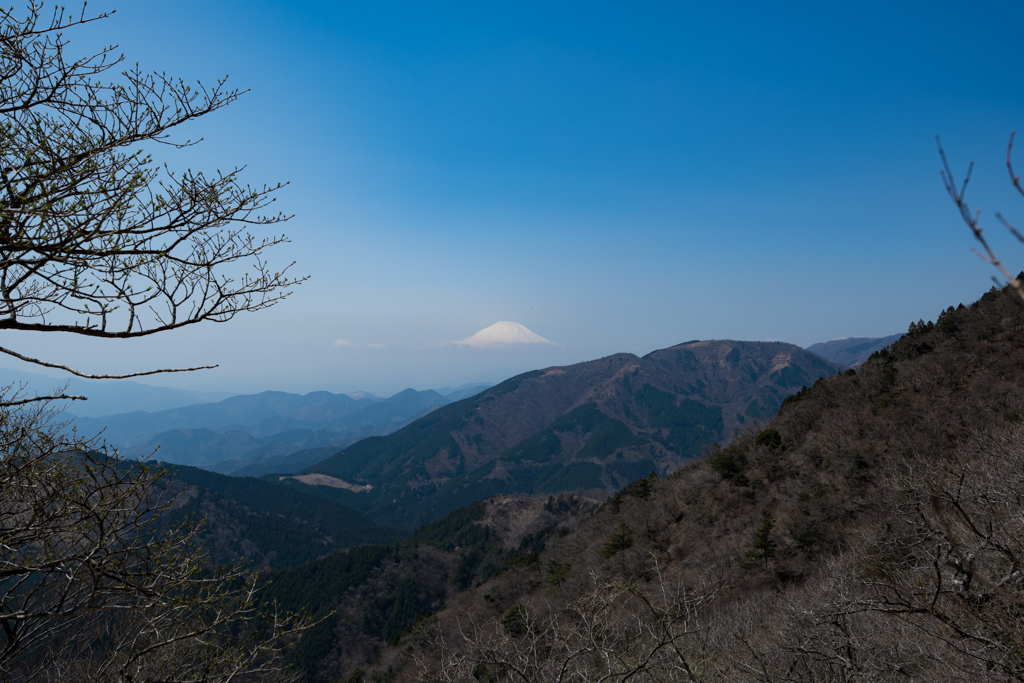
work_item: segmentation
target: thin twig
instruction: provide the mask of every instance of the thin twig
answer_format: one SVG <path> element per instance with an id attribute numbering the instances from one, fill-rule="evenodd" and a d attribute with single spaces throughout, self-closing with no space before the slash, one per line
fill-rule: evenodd
<path id="1" fill-rule="evenodd" d="M 970 163 L 964 179 L 958 190 L 955 178 L 940 139 L 937 135 L 936 140 L 943 168 L 940 174 L 947 192 L 959 210 L 962 218 L 971 230 L 975 238 L 983 248 L 984 253 L 974 250 L 980 258 L 998 270 L 1020 298 L 1024 301 L 1024 285 L 1008 271 L 1000 261 L 984 236 L 980 220 L 981 213 L 980 209 L 972 213 L 966 199 L 966 193 L 974 168 L 974 161 Z M 1012 163 L 1012 151 L 1015 134 L 1011 133 L 1007 151 L 1007 164 L 1013 184 L 1024 196 L 1024 190 L 1013 172 Z M 1015 237 L 1024 242 L 1024 237 L 1007 221 L 997 214 L 1000 220 Z"/>
<path id="2" fill-rule="evenodd" d="M 121 379 L 158 374 L 184 372 L 188 372 L 205 369 L 212 369 L 218 367 L 218 365 L 149 370 L 126 374 L 114 375 L 100 375 L 84 373 L 64 365 L 52 363 L 29 357 L 6 348 L 0 346 L 0 352 L 27 362 L 50 368 L 63 370 L 82 378 L 91 379 Z"/>
<path id="3" fill-rule="evenodd" d="M 1006 165 L 1013 185 L 1023 197 L 1024 195 L 1024 188 L 1021 184 L 1020 179 L 1015 173 L 1012 162 L 1012 154 L 1015 135 L 1015 131 L 1011 131 L 1007 148 Z"/>
<path id="4" fill-rule="evenodd" d="M 36 402 L 42 402 L 58 400 L 88 400 L 86 396 L 70 395 L 50 395 L 48 396 L 40 396 L 29 398 L 10 401 L 6 401 L 0 400 L 0 407 L 10 407 L 23 405 Z"/>

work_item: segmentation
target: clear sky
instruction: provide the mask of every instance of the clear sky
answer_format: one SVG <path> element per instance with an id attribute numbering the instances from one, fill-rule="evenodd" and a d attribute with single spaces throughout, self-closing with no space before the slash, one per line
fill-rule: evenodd
<path id="1" fill-rule="evenodd" d="M 973 198 L 983 209 L 995 244 L 1015 271 L 1024 267 L 1024 250 L 997 232 L 996 209 L 1024 223 L 1024 199 L 1012 193 L 1003 163 L 1008 134 L 1024 124 L 1024 69 L 1021 65 L 1024 2 L 696 3 L 430 3 L 225 0 L 133 1 L 93 29 L 68 35 L 81 50 L 110 41 L 141 67 L 208 83 L 225 74 L 248 95 L 181 133 L 206 139 L 198 148 L 163 155 L 170 166 L 214 169 L 246 164 L 249 183 L 289 181 L 277 204 L 295 217 L 285 228 L 293 242 L 272 256 L 312 278 L 275 310 L 136 343 L 21 337 L 37 353 L 94 371 L 129 371 L 159 364 L 221 363 L 221 368 L 187 377 L 154 378 L 151 383 L 220 391 L 393 391 L 500 379 L 523 370 L 626 351 L 640 354 L 695 338 L 773 339 L 806 345 L 839 337 L 891 335 L 949 305 L 974 300 L 991 285 L 989 268 L 970 253 L 971 239 L 942 188 L 934 136 L 940 134 L 958 173 L 977 160 Z M 440 346 L 501 320 L 517 321 L 559 345 L 536 350 L 477 350 Z"/>

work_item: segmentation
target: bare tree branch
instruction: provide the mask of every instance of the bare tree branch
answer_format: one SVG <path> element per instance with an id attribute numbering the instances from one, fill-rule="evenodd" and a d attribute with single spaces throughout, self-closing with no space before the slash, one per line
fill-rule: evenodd
<path id="1" fill-rule="evenodd" d="M 50 368 L 63 370 L 80 377 L 90 379 L 122 379 L 157 374 L 183 372 L 188 372 L 205 369 L 213 369 L 219 365 L 202 366 L 174 369 L 158 369 L 125 374 L 92 374 L 84 373 L 67 366 L 35 359 L 0 346 L 0 352 L 34 364 Z M 6 404 L 0 402 L 0 405 L 12 405 Z"/>
<path id="2" fill-rule="evenodd" d="M 463 624 L 456 620 L 454 633 L 447 633 L 437 620 L 422 634 L 432 658 L 414 654 L 421 681 L 448 683 L 504 679 L 526 683 L 555 683 L 584 682 L 627 683 L 631 681 L 685 680 L 694 683 L 705 680 L 691 642 L 705 630 L 701 617 L 716 598 L 720 584 L 712 581 L 690 586 L 671 581 L 654 558 L 654 578 L 650 585 L 600 581 L 593 575 L 591 590 L 566 604 L 516 604 L 500 618 L 480 623 Z"/>
<path id="3" fill-rule="evenodd" d="M 57 400 L 89 400 L 84 396 L 61 394 L 54 394 L 56 395 L 38 396 L 29 398 L 4 400 L 0 401 L 0 407 L 10 407 L 26 405 L 31 403 L 46 402 L 51 402 Z"/>
<path id="4" fill-rule="evenodd" d="M 191 171 L 175 172 L 143 151 L 149 142 L 185 148 L 197 142 L 172 138 L 178 126 L 232 104 L 242 93 L 221 80 L 209 87 L 131 68 L 114 77 L 114 71 L 124 60 L 109 47 L 88 57 L 72 58 L 63 31 L 108 16 L 71 16 L 58 8 L 47 23 L 40 15 L 41 5 L 33 1 L 22 19 L 11 10 L 0 11 L 0 215 L 0 329 L 68 333 L 101 338 L 135 338 L 207 321 L 224 322 L 243 312 L 262 310 L 281 301 L 306 278 L 289 276 L 290 264 L 275 271 L 263 258 L 265 250 L 289 240 L 284 235 L 256 236 L 251 232 L 288 220 L 289 215 L 267 213 L 281 184 L 253 188 L 240 180 L 243 167 L 210 175 Z M 165 370 L 95 377 L 129 377 L 172 371 Z"/>
<path id="5" fill-rule="evenodd" d="M 165 515 L 175 507 L 177 497 L 166 472 L 66 437 L 52 407 L 42 403 L 33 409 L 0 408 L 0 678 L 6 681 L 51 680 L 135 680 L 224 683 L 241 675 L 273 671 L 281 667 L 275 658 L 284 640 L 308 627 L 310 621 L 263 608 L 257 592 L 258 578 L 241 565 L 209 570 L 209 561 L 196 536 L 201 528 L 194 520 L 172 521 Z"/>
<path id="6" fill-rule="evenodd" d="M 981 215 L 980 209 L 972 212 L 966 198 L 966 194 L 974 168 L 974 162 L 970 163 L 962 183 L 958 190 L 956 181 L 941 141 L 937 135 L 936 140 L 943 168 L 940 173 L 946 190 L 952 200 L 959 210 L 961 217 L 971 230 L 975 238 L 982 247 L 982 251 L 972 250 L 975 254 L 998 270 L 1005 280 L 1014 290 L 1020 298 L 1024 301 L 1024 285 L 1006 269 L 989 244 L 980 223 Z M 1024 196 L 1024 192 L 1019 179 L 1014 172 L 1012 162 L 1012 154 L 1015 132 L 1011 132 L 1007 148 L 1006 163 L 1013 186 Z M 1011 234 L 1020 241 L 1024 243 L 1024 236 L 1006 219 L 997 212 L 996 217 Z"/>
<path id="7" fill-rule="evenodd" d="M 0 9 L 0 330 L 58 332 L 98 338 L 136 338 L 208 321 L 221 322 L 277 304 L 305 279 L 271 267 L 264 258 L 267 249 L 288 240 L 284 235 L 254 235 L 290 217 L 268 212 L 281 185 L 251 187 L 241 181 L 242 167 L 223 173 L 175 172 L 144 151 L 160 144 L 173 150 L 197 143 L 172 136 L 178 126 L 221 109 L 241 96 L 222 79 L 209 87 L 131 68 L 116 73 L 123 61 L 112 46 L 75 58 L 65 32 L 109 16 L 70 12 L 58 6 L 45 16 L 40 0 L 27 0 L 25 10 Z M 9 387 L 0 391 L 0 679 L 7 681 L 142 681 L 174 683 L 229 683 L 280 674 L 282 645 L 310 626 L 308 619 L 261 604 L 257 576 L 242 565 L 214 568 L 198 540 L 199 522 L 172 518 L 177 490 L 165 471 L 125 459 L 67 431 L 52 400 L 85 400 L 63 391 L 29 398 Z M 0 346 L 0 353 L 88 379 L 118 379 L 215 367 L 166 368 L 123 374 L 91 374 Z"/>

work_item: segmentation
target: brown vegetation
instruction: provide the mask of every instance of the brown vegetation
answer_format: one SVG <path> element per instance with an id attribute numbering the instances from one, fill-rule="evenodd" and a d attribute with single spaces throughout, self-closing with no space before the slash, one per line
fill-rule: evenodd
<path id="1" fill-rule="evenodd" d="M 535 563 L 512 568 L 460 596 L 382 656 L 367 680 L 724 681 L 1024 680 L 1021 603 L 1024 518 L 1020 513 L 1024 474 L 1024 319 L 1015 298 L 995 289 L 970 306 L 944 310 L 935 323 L 918 323 L 889 350 L 874 355 L 861 369 L 828 378 L 789 399 L 767 429 L 751 432 L 665 479 L 651 478 L 630 486 L 567 536 L 552 538 Z"/>

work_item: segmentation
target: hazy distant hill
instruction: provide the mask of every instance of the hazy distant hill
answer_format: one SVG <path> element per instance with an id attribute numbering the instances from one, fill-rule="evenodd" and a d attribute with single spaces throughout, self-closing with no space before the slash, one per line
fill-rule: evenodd
<path id="1" fill-rule="evenodd" d="M 442 395 L 450 402 L 458 401 L 476 395 L 493 386 L 493 383 L 472 383 L 465 384 L 455 388 L 446 387 L 435 390 Z"/>
<path id="2" fill-rule="evenodd" d="M 213 404 L 191 405 L 150 413 L 140 411 L 76 421 L 80 427 L 90 431 L 106 429 L 105 436 L 108 440 L 126 447 L 140 446 L 157 434 L 176 429 L 207 429 L 219 432 L 240 431 L 257 436 L 266 436 L 282 432 L 289 428 L 317 429 L 375 403 L 380 399 L 370 398 L 355 399 L 347 395 L 318 392 L 302 395 L 268 391 L 252 395 L 235 396 Z"/>
<path id="3" fill-rule="evenodd" d="M 371 492 L 345 495 L 345 500 L 381 523 L 408 529 L 441 517 L 456 508 L 497 493 L 540 493 L 591 488 L 614 490 L 652 471 L 669 472 L 713 442 L 727 439 L 743 422 L 771 417 L 789 394 L 840 368 L 794 345 L 775 342 L 697 341 L 665 349 L 640 358 L 631 354 L 618 354 L 586 363 L 535 371 L 514 377 L 478 395 L 441 408 L 389 436 L 364 439 L 307 470 L 374 487 Z"/>
<path id="4" fill-rule="evenodd" d="M 852 367 L 864 362 L 873 353 L 889 346 L 899 339 L 902 335 L 897 334 L 881 338 L 856 337 L 817 343 L 807 348 L 807 350 L 835 363 L 848 367 Z"/>
<path id="5" fill-rule="evenodd" d="M 130 456 L 149 455 L 159 446 L 157 457 L 164 461 L 201 467 L 225 473 L 241 470 L 250 475 L 298 470 L 364 437 L 390 433 L 412 420 L 450 401 L 437 392 L 408 389 L 386 399 L 366 395 L 356 398 L 347 395 L 318 392 L 302 395 L 274 392 L 232 397 L 213 404 L 193 405 L 151 413 L 141 411 L 96 418 L 77 418 L 75 424 L 83 435 L 103 432 L 104 439 Z"/>

